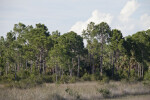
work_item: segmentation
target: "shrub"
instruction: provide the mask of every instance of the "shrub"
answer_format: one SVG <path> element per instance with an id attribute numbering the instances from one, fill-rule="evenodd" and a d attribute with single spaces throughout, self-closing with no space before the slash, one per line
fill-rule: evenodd
<path id="1" fill-rule="evenodd" d="M 96 75 L 92 74 L 91 76 L 90 74 L 90 80 L 92 81 L 96 81 L 97 80 Z"/>
<path id="2" fill-rule="evenodd" d="M 68 83 L 69 81 L 69 76 L 65 75 L 64 75 L 60 78 L 60 82 L 63 83 Z"/>
<path id="3" fill-rule="evenodd" d="M 147 72 L 146 73 L 144 77 L 144 81 L 150 81 L 150 70 Z"/>
<path id="4" fill-rule="evenodd" d="M 20 71 L 16 73 L 17 75 L 17 80 L 25 79 L 29 77 L 30 76 L 30 72 L 26 70 L 21 69 Z"/>
<path id="5" fill-rule="evenodd" d="M 105 83 L 109 83 L 110 80 L 109 79 L 105 74 L 102 78 L 102 82 Z"/>
<path id="6" fill-rule="evenodd" d="M 56 93 L 55 93 L 51 95 L 45 100 L 67 100 L 65 98 Z"/>
<path id="7" fill-rule="evenodd" d="M 146 85 L 150 86 L 150 70 L 147 72 L 146 73 L 144 77 L 144 81 L 143 84 Z"/>
<path id="8" fill-rule="evenodd" d="M 97 89 L 98 92 L 102 94 L 102 96 L 106 98 L 110 96 L 111 92 L 107 89 L 105 88 L 103 89 Z"/>
<path id="9" fill-rule="evenodd" d="M 65 92 L 69 94 L 71 96 L 72 96 L 77 99 L 80 99 L 80 96 L 78 92 L 76 91 L 71 90 L 73 89 L 68 88 L 64 90 L 66 91 Z"/>
<path id="10" fill-rule="evenodd" d="M 9 82 L 7 83 L 14 81 L 15 79 L 15 75 L 10 73 L 8 74 L 3 76 L 2 78 L 3 82 Z"/>
<path id="11" fill-rule="evenodd" d="M 52 76 L 50 75 L 43 75 L 42 78 L 43 82 L 50 83 L 54 82 L 53 81 Z"/>
<path id="12" fill-rule="evenodd" d="M 70 78 L 69 83 L 75 83 L 76 81 L 76 77 L 74 76 Z"/>
<path id="13" fill-rule="evenodd" d="M 81 79 L 81 80 L 86 81 L 90 81 L 91 79 L 90 75 L 86 73 L 85 73 Z"/>

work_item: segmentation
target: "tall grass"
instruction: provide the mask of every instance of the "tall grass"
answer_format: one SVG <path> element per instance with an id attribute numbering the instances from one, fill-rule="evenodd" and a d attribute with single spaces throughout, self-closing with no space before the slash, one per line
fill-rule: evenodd
<path id="1" fill-rule="evenodd" d="M 77 82 L 79 83 L 65 84 L 53 84 L 55 83 L 49 84 L 42 84 L 42 85 L 31 88 L 24 89 L 14 88 L 7 88 L 3 85 L 0 85 L 0 100 L 65 100 L 86 99 L 93 100 L 107 97 L 113 98 L 116 97 L 130 95 L 143 94 L 150 93 L 150 87 L 141 83 L 142 82 L 135 83 L 131 83 L 113 82 L 106 83 L 102 82 Z M 107 89 L 106 93 L 107 95 L 104 94 L 105 90 L 103 89 Z M 98 91 L 99 89 L 100 91 L 100 92 Z"/>

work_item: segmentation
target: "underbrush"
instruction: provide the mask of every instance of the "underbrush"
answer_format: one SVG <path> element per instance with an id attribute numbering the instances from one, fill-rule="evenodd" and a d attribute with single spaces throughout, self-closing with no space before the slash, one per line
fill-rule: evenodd
<path id="1" fill-rule="evenodd" d="M 29 82 L 27 87 L 22 80 L 22 83 L 21 81 L 17 83 L 14 83 L 19 87 L 17 88 L 5 88 L 4 86 L 2 89 L 0 85 L 0 96 L 2 100 L 75 100 L 79 99 L 84 100 L 96 100 L 108 98 L 116 98 L 131 95 L 135 95 L 146 94 L 150 93 L 150 88 L 145 85 L 144 86 L 142 82 L 134 83 L 125 83 L 113 81 L 108 82 L 110 83 L 105 83 L 100 81 L 98 82 L 97 81 L 91 82 L 79 82 L 72 84 L 43 84 L 39 83 L 37 87 L 37 83 L 35 83 L 35 87 L 33 88 L 29 88 L 29 86 L 32 87 L 31 84 L 33 85 L 33 81 Z M 102 83 L 103 84 L 99 84 L 100 82 Z"/>
<path id="2" fill-rule="evenodd" d="M 101 88 L 96 90 L 100 93 L 101 93 L 104 98 L 106 98 L 110 97 L 111 93 L 109 89 L 105 88 Z"/>

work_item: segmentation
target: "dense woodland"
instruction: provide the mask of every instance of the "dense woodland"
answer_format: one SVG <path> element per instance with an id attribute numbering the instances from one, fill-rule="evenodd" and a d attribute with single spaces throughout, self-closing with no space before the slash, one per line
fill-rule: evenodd
<path id="1" fill-rule="evenodd" d="M 82 37 L 73 31 L 62 34 L 58 31 L 49 32 L 47 27 L 43 24 L 36 24 L 34 28 L 32 25 L 25 26 L 23 23 L 15 24 L 13 30 L 7 33 L 6 38 L 2 37 L 0 39 L 0 81 L 8 83 L 9 82 L 33 82 L 37 83 L 46 82 L 61 82 L 65 83 L 79 81 L 92 81 L 108 79 L 115 80 L 123 80 L 121 79 L 130 80 L 141 80 L 145 79 L 150 80 L 150 30 L 140 31 L 136 33 L 131 36 L 123 37 L 122 32 L 117 29 L 112 29 L 107 23 L 103 22 L 97 25 L 92 22 L 88 24 L 87 29 L 82 31 Z M 84 47 L 83 39 L 88 43 Z"/>

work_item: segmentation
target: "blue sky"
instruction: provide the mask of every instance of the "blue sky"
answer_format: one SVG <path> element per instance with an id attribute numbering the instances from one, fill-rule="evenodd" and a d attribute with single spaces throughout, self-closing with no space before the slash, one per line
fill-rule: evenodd
<path id="1" fill-rule="evenodd" d="M 14 24 L 21 22 L 27 25 L 33 25 L 33 26 L 38 23 L 42 23 L 46 25 L 48 28 L 50 32 L 57 30 L 59 30 L 62 34 L 72 30 L 80 34 L 82 33 L 82 30 L 86 28 L 87 24 L 91 21 L 95 22 L 97 24 L 103 21 L 107 22 L 110 25 L 111 29 L 116 28 L 121 30 L 124 36 L 130 35 L 138 31 L 145 30 L 147 30 L 150 26 L 150 0 L 0 0 L 0 36 L 5 36 L 7 32 L 8 32 L 13 29 Z"/>

